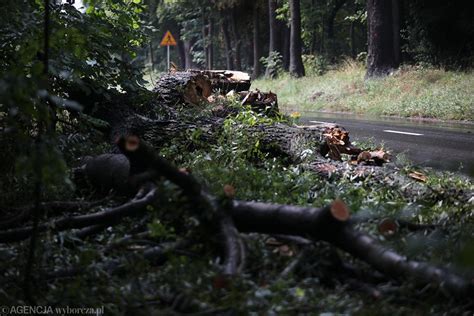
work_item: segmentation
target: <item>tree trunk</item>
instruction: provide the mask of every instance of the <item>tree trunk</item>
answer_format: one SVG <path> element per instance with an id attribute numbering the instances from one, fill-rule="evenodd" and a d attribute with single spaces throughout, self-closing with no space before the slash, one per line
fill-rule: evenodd
<path id="1" fill-rule="evenodd" d="M 391 1 L 381 0 L 368 0 L 367 3 L 368 37 L 368 53 L 366 78 L 386 76 L 392 72 L 398 65 L 395 59 L 394 49 L 393 28 L 392 3 Z"/>
<path id="2" fill-rule="evenodd" d="M 184 43 L 182 40 L 178 40 L 180 41 L 177 41 L 177 46 L 180 62 L 180 68 L 182 69 L 186 69 L 186 55 L 185 50 Z"/>
<path id="3" fill-rule="evenodd" d="M 289 25 L 284 24 L 282 27 L 283 44 L 282 51 L 282 62 L 284 70 L 288 71 L 289 70 L 290 58 L 290 30 L 288 26 Z"/>
<path id="4" fill-rule="evenodd" d="M 254 79 L 259 77 L 261 73 L 261 66 L 260 62 L 261 50 L 260 48 L 261 44 L 259 40 L 259 35 L 260 31 L 259 26 L 259 17 L 260 19 L 258 6 L 255 6 L 253 12 L 253 69 L 252 78 Z"/>
<path id="5" fill-rule="evenodd" d="M 193 63 L 192 49 L 194 44 L 194 40 L 192 40 L 188 39 L 188 40 L 183 41 L 184 50 L 185 60 L 185 69 L 190 69 L 195 68 L 194 61 Z"/>
<path id="6" fill-rule="evenodd" d="M 277 5 L 276 0 L 268 0 L 269 20 L 269 57 L 272 52 L 278 51 L 277 50 L 277 42 L 278 38 L 277 33 L 277 26 L 276 13 Z M 267 66 L 266 70 L 265 75 L 267 78 L 271 78 L 275 77 L 276 73 L 275 74 L 276 70 L 272 68 Z"/>
<path id="7" fill-rule="evenodd" d="M 328 16 L 326 24 L 327 32 L 326 48 L 326 52 L 328 56 L 333 57 L 336 52 L 336 46 L 334 30 L 334 25 L 337 14 L 342 7 L 346 1 L 347 0 L 338 0 L 334 5 Z"/>
<path id="8" fill-rule="evenodd" d="M 233 39 L 234 47 L 234 60 L 235 70 L 240 70 L 242 69 L 241 56 L 241 37 L 237 29 L 236 20 L 235 13 L 236 15 L 235 9 L 233 9 L 233 11 L 231 15 L 231 26 Z"/>
<path id="9" fill-rule="evenodd" d="M 209 79 L 199 73 L 183 72 L 179 72 L 162 76 L 156 85 L 154 91 L 157 96 L 157 103 L 160 105 L 166 105 L 172 107 L 182 103 L 187 104 L 196 105 L 206 100 L 211 94 L 211 85 Z"/>
<path id="10" fill-rule="evenodd" d="M 302 50 L 301 29 L 300 0 L 289 0 L 290 8 L 291 19 L 290 40 L 290 63 L 289 70 L 291 75 L 295 77 L 301 77 L 305 75 L 304 67 L 302 60 Z"/>
<path id="11" fill-rule="evenodd" d="M 202 22 L 201 20 L 202 26 L 201 26 L 202 46 L 205 60 L 204 63 L 204 69 L 207 69 L 209 65 L 209 60 L 208 39 L 208 28 L 205 10 L 203 8 L 201 14 L 201 16 Z"/>
<path id="12" fill-rule="evenodd" d="M 250 77 L 247 73 L 238 71 L 220 70 L 192 70 L 191 73 L 205 75 L 210 81 L 211 86 L 213 92 L 218 92 L 222 94 L 226 94 L 232 90 L 235 92 L 247 91 L 250 89 L 251 83 Z"/>
<path id="13" fill-rule="evenodd" d="M 208 22 L 208 37 L 209 41 L 208 46 L 208 64 L 207 66 L 209 70 L 212 70 L 214 65 L 214 48 L 213 44 L 214 34 L 214 25 L 212 17 L 209 17 Z"/>
<path id="14" fill-rule="evenodd" d="M 317 46 L 317 33 L 316 31 L 318 27 L 318 22 L 316 18 L 313 18 L 312 31 L 312 36 L 310 48 L 310 54 L 314 55 L 316 54 Z M 311 15 L 314 17 L 316 17 L 317 10 L 316 5 L 316 0 L 312 0 L 311 3 L 312 8 L 311 9 Z"/>
<path id="15" fill-rule="evenodd" d="M 393 24 L 392 28 L 393 32 L 393 43 L 394 57 L 394 61 L 395 65 L 399 65 L 401 61 L 400 40 L 400 0 L 392 0 L 392 12 Z"/>
<path id="16" fill-rule="evenodd" d="M 227 19 L 228 15 L 224 14 L 221 13 L 221 24 L 223 37 L 224 41 L 226 62 L 226 67 L 229 71 L 234 69 L 234 63 L 232 51 L 232 47 L 231 38 L 229 32 L 229 25 Z"/>
<path id="17" fill-rule="evenodd" d="M 351 56 L 354 60 L 356 58 L 356 54 L 355 39 L 355 21 L 351 21 L 350 28 L 350 40 Z"/>
<path id="18" fill-rule="evenodd" d="M 151 39 L 149 47 L 150 61 L 152 73 L 154 70 L 154 53 L 153 46 L 153 42 Z"/>

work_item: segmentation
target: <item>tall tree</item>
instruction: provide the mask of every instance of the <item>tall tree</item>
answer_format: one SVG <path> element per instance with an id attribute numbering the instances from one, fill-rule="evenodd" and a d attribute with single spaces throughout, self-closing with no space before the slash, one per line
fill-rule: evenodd
<path id="1" fill-rule="evenodd" d="M 334 56 L 335 54 L 336 47 L 335 46 L 336 42 L 334 28 L 336 17 L 338 13 L 346 2 L 348 0 L 336 0 L 333 4 L 331 8 L 330 8 L 327 16 L 327 20 L 325 24 L 326 28 L 327 35 L 326 44 L 326 53 L 330 56 Z"/>
<path id="2" fill-rule="evenodd" d="M 289 70 L 291 75 L 295 77 L 300 77 L 305 75 L 304 67 L 302 60 L 302 50 L 301 27 L 301 19 L 300 4 L 300 0 L 289 0 L 290 14 L 291 19 L 290 26 L 290 63 Z"/>
<path id="3" fill-rule="evenodd" d="M 230 70 L 234 69 L 234 63 L 232 49 L 232 44 L 229 29 L 229 24 L 227 19 L 229 18 L 229 12 L 230 11 L 226 10 L 225 11 L 221 11 L 220 18 L 221 16 L 221 25 L 224 44 L 225 52 L 226 68 Z"/>
<path id="4" fill-rule="evenodd" d="M 275 0 L 268 0 L 269 23 L 269 56 L 270 56 L 272 52 L 276 52 L 277 50 L 277 43 L 278 39 L 277 32 L 277 21 L 276 17 L 277 1 Z M 274 69 L 269 65 L 266 69 L 265 76 L 271 78 L 275 76 L 275 69 Z"/>
<path id="5" fill-rule="evenodd" d="M 254 79 L 260 76 L 261 72 L 260 55 L 261 57 L 261 47 L 260 49 L 261 44 L 259 38 L 260 29 L 259 22 L 260 15 L 259 14 L 259 8 L 257 3 L 256 2 L 254 7 L 253 14 L 253 71 L 252 76 Z"/>
<path id="6" fill-rule="evenodd" d="M 282 42 L 282 58 L 283 68 L 286 72 L 287 71 L 289 70 L 290 58 L 290 30 L 289 26 L 285 23 L 284 23 L 281 29 L 281 35 L 283 39 Z"/>
<path id="7" fill-rule="evenodd" d="M 230 16 L 231 20 L 230 22 L 231 24 L 231 28 L 233 40 L 234 48 L 233 47 L 234 59 L 234 65 L 236 70 L 241 70 L 242 68 L 241 55 L 241 36 L 237 28 L 236 18 L 236 14 L 238 14 L 236 11 L 236 7 L 234 7 Z"/>
<path id="8" fill-rule="evenodd" d="M 392 26 L 393 38 L 394 60 L 396 65 L 400 64 L 401 60 L 400 39 L 400 1 L 402 0 L 392 0 L 392 15 L 393 21 Z"/>
<path id="9" fill-rule="evenodd" d="M 393 10 L 392 1 L 382 0 L 367 0 L 368 43 L 368 50 L 367 69 L 366 78 L 374 77 L 385 76 L 398 67 L 395 54 L 394 39 Z"/>

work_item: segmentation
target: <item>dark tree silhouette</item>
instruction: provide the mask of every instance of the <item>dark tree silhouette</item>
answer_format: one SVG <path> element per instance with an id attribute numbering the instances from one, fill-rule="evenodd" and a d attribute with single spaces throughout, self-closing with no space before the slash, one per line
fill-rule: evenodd
<path id="1" fill-rule="evenodd" d="M 256 4 L 253 11 L 253 69 L 252 78 L 256 78 L 260 76 L 261 72 L 261 66 L 260 62 L 261 52 L 261 47 L 260 49 L 261 44 L 259 38 L 260 27 L 259 24 L 260 15 L 259 14 L 259 8 Z"/>
<path id="2" fill-rule="evenodd" d="M 399 66 L 396 60 L 394 43 L 400 43 L 394 40 L 394 21 L 392 1 L 380 0 L 367 0 L 368 40 L 368 48 L 367 71 L 366 78 L 374 77 L 385 76 Z"/>
<path id="3" fill-rule="evenodd" d="M 290 28 L 290 63 L 289 70 L 291 75 L 295 77 L 300 77 L 305 75 L 304 66 L 303 67 L 302 56 L 301 23 L 300 0 L 289 0 L 290 8 L 291 19 Z"/>
<path id="4" fill-rule="evenodd" d="M 277 5 L 276 0 L 268 0 L 269 25 L 269 56 L 272 52 L 277 51 L 277 42 L 278 38 L 277 29 L 277 24 L 276 13 Z M 268 77 L 274 77 L 275 73 L 275 69 L 271 68 L 272 67 L 267 67 L 266 69 L 265 76 Z"/>
<path id="5" fill-rule="evenodd" d="M 221 21 L 222 32 L 224 43 L 226 63 L 226 68 L 231 70 L 234 69 L 234 63 L 232 51 L 232 45 L 230 33 L 229 28 L 229 24 L 227 20 L 229 16 L 228 12 L 227 11 L 225 12 L 221 12 Z"/>

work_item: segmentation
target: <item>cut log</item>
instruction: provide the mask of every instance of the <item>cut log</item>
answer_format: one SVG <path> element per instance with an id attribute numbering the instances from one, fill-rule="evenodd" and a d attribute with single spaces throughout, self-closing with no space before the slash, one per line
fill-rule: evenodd
<path id="1" fill-rule="evenodd" d="M 380 165 L 384 163 L 389 162 L 390 158 L 390 156 L 386 151 L 379 149 L 380 150 L 370 151 L 362 151 L 357 157 L 356 163 L 361 163 L 363 162 L 368 163 L 372 163 L 378 165 Z"/>
<path id="2" fill-rule="evenodd" d="M 237 92 L 249 90 L 251 83 L 250 77 L 248 73 L 243 72 L 239 71 L 223 70 L 188 70 L 189 73 L 195 74 L 199 74 L 205 76 L 211 81 L 212 91 L 221 93 L 222 94 L 226 94 L 232 90 Z"/>
<path id="3" fill-rule="evenodd" d="M 447 269 L 439 268 L 428 263 L 411 260 L 387 248 L 369 235 L 355 229 L 348 219 L 350 215 L 348 210 L 342 202 L 335 201 L 332 205 L 318 209 L 310 207 L 303 207 L 256 202 L 234 201 L 230 212 L 239 231 L 246 232 L 256 232 L 270 234 L 282 234 L 297 235 L 326 241 L 356 257 L 366 262 L 385 275 L 397 280 L 404 279 L 412 280 L 421 287 L 429 285 L 443 289 L 455 297 L 471 297 L 474 292 L 474 280 L 460 276 Z"/>
<path id="4" fill-rule="evenodd" d="M 195 72 L 174 72 L 162 76 L 157 83 L 154 89 L 154 93 L 156 94 L 156 99 L 159 103 L 159 105 L 166 105 L 171 107 L 175 107 L 182 104 L 195 105 L 205 102 L 212 92 L 211 83 L 205 75 Z"/>
<path id="5" fill-rule="evenodd" d="M 130 171 L 130 167 L 128 159 L 124 155 L 118 154 L 103 154 L 96 157 L 85 157 L 83 166 L 74 170 L 74 177 L 76 182 L 82 181 L 83 179 L 90 183 L 98 192 L 106 193 L 112 189 L 120 193 L 127 193 L 129 183 L 128 183 Z"/>
<path id="6" fill-rule="evenodd" d="M 352 145 L 349 138 L 349 133 L 343 128 L 334 125 L 326 128 L 323 134 L 324 142 L 321 148 L 321 154 L 324 156 L 328 155 L 331 159 L 336 160 L 341 160 L 342 158 L 341 154 L 358 155 L 362 150 Z"/>
<path id="7" fill-rule="evenodd" d="M 274 116 L 279 113 L 277 97 L 276 93 L 268 92 L 262 92 L 258 90 L 252 91 L 245 91 L 239 92 L 239 95 L 242 105 L 250 105 L 253 111 L 260 113 L 263 113 L 269 116 Z"/>

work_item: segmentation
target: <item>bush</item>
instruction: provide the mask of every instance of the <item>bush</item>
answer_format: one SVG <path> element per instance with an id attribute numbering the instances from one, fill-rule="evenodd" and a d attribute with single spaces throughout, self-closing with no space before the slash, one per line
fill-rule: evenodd
<path id="1" fill-rule="evenodd" d="M 327 72 L 328 68 L 328 62 L 326 58 L 322 56 L 310 55 L 303 55 L 302 57 L 305 70 L 308 76 L 309 75 L 314 75 L 321 76 L 325 74 Z"/>
<path id="2" fill-rule="evenodd" d="M 266 77 L 271 78 L 275 78 L 282 74 L 284 70 L 282 64 L 282 57 L 280 53 L 276 51 L 271 51 L 268 57 L 263 57 L 259 60 L 265 67 L 267 69 L 266 73 Z"/>

